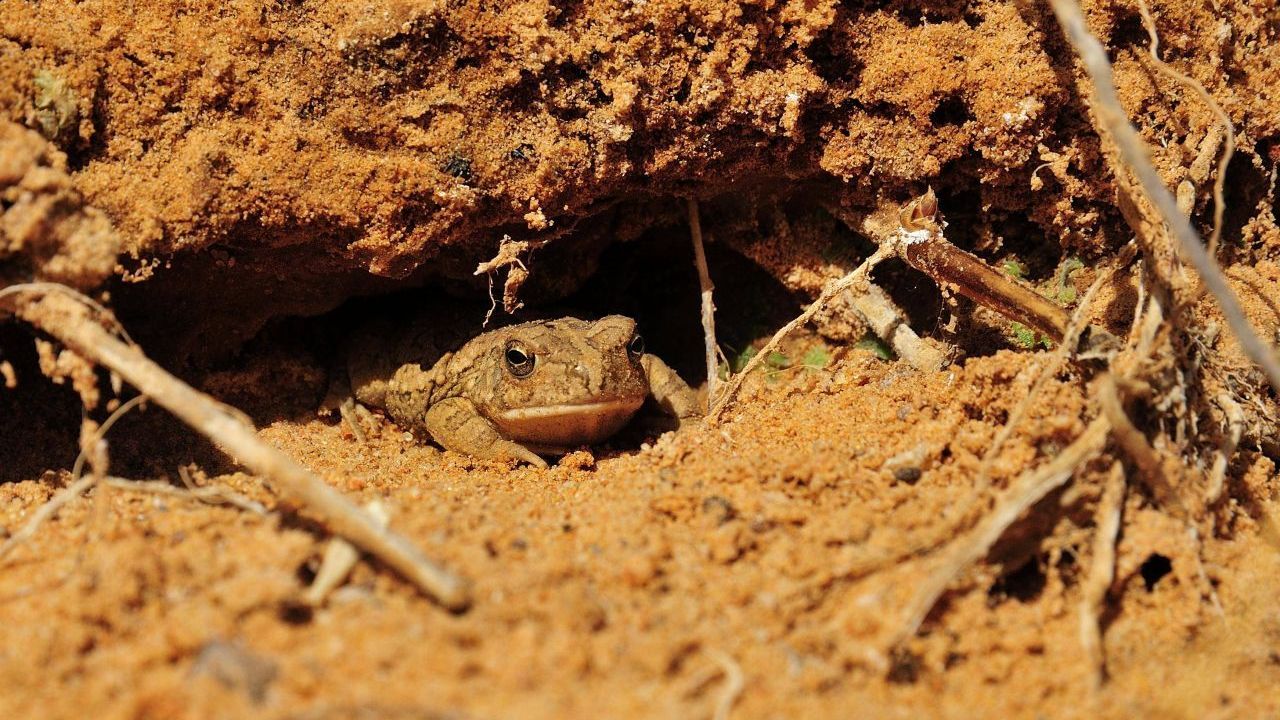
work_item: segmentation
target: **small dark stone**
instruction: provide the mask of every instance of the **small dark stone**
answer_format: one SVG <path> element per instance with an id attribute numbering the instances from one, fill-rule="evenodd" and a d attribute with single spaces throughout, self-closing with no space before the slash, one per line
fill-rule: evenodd
<path id="1" fill-rule="evenodd" d="M 310 623 L 313 617 L 314 611 L 310 605 L 296 601 L 287 601 L 281 604 L 279 611 L 281 620 L 291 625 L 304 625 Z"/>
<path id="2" fill-rule="evenodd" d="M 897 468 L 893 471 L 893 476 L 895 481 L 904 483 L 909 485 L 913 485 L 919 481 L 923 474 L 921 468 L 914 466 L 905 466 Z"/>
<path id="3" fill-rule="evenodd" d="M 524 160 L 529 158 L 533 155 L 534 147 L 531 143 L 522 143 L 509 152 L 509 157 L 514 160 Z"/>
<path id="4" fill-rule="evenodd" d="M 450 156 L 443 166 L 443 171 L 466 182 L 470 181 L 472 177 L 472 161 L 460 155 L 455 154 Z"/>
<path id="5" fill-rule="evenodd" d="M 904 649 L 896 649 L 891 652 L 890 661 L 891 665 L 887 676 L 888 682 L 896 684 L 914 684 L 918 680 L 921 667 L 921 657 Z"/>

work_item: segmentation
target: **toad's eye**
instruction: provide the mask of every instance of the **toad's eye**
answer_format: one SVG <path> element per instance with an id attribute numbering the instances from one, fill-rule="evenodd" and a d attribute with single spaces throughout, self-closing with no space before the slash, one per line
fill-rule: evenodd
<path id="1" fill-rule="evenodd" d="M 533 372 L 535 361 L 535 356 L 524 348 L 520 343 L 513 341 L 507 344 L 504 355 L 508 370 L 515 376 L 521 378 L 525 377 Z"/>
<path id="2" fill-rule="evenodd" d="M 639 356 L 643 354 L 645 350 L 644 340 L 640 334 L 635 334 L 628 344 L 627 348 L 629 353 L 635 356 Z"/>

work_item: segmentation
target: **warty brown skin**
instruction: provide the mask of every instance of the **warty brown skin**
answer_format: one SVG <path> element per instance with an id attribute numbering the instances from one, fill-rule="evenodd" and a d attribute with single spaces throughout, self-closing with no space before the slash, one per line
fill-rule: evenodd
<path id="1" fill-rule="evenodd" d="M 658 357 L 644 352 L 633 319 L 615 315 L 592 321 L 569 318 L 530 322 L 489 331 L 467 340 L 426 320 L 397 328 L 384 321 L 365 326 L 353 339 L 347 363 L 352 395 L 361 404 L 383 408 L 396 424 L 428 435 L 444 448 L 487 459 L 524 461 L 539 467 L 548 466 L 538 454 L 561 454 L 575 447 L 600 442 L 623 428 L 649 396 L 678 423 L 699 413 L 696 393 Z"/>

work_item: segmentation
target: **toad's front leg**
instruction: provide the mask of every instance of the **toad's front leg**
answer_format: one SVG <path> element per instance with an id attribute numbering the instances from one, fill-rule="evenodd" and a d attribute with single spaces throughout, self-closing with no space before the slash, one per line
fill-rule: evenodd
<path id="1" fill-rule="evenodd" d="M 678 425 L 703 414 L 698 394 L 670 367 L 654 354 L 644 354 L 641 361 L 647 377 L 651 395 L 664 412 L 676 420 Z"/>
<path id="2" fill-rule="evenodd" d="M 523 461 L 540 468 L 548 468 L 546 461 L 524 446 L 502 437 L 496 426 L 481 414 L 470 401 L 464 398 L 456 397 L 445 399 L 431 405 L 425 416 L 425 425 L 434 440 L 444 448 L 485 459 Z"/>

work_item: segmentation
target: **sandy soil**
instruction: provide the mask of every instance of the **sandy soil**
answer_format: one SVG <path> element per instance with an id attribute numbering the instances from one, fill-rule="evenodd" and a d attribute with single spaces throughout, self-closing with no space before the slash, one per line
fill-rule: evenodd
<path id="1" fill-rule="evenodd" d="M 275 2 L 114 4 L 0 1 L 0 280 L 49 277 L 96 289 L 147 351 L 208 392 L 249 412 L 263 436 L 357 501 L 383 500 L 394 528 L 475 583 L 476 604 L 464 614 L 445 613 L 376 563 L 364 562 L 323 608 L 298 603 L 329 538 L 311 518 L 155 407 L 126 418 L 109 435 L 113 474 L 175 482 L 179 465 L 265 505 L 268 515 L 125 487 L 101 487 L 63 510 L 0 565 L 0 717 L 198 718 L 723 717 L 838 717 L 1267 717 L 1280 714 L 1280 485 L 1275 448 L 1276 398 L 1223 332 L 1188 356 L 1157 360 L 1213 376 L 1193 390 L 1230 387 L 1257 421 L 1230 465 L 1225 499 L 1189 518 L 1160 506 L 1135 482 L 1125 501 L 1116 572 L 1102 614 L 1108 682 L 1095 693 L 1077 616 L 1112 449 L 1078 469 L 1071 487 L 1040 502 L 946 592 L 918 634 L 879 665 L 876 644 L 947 543 L 966 531 L 1015 476 L 1061 452 L 1097 412 L 1092 365 L 1072 365 L 1046 385 L 981 484 L 979 463 L 1048 354 L 998 316 L 949 295 L 901 264 L 876 273 L 919 332 L 949 352 L 953 365 L 926 373 L 868 350 L 859 323 L 833 310 L 754 377 L 725 422 L 656 437 L 637 428 L 544 470 L 488 464 L 421 444 L 389 424 L 362 445 L 341 425 L 315 417 L 344 327 L 384 303 L 429 303 L 442 290 L 485 307 L 511 274 L 472 275 L 506 237 L 531 243 L 519 299 L 532 306 L 634 314 L 654 349 L 696 383 L 701 344 L 681 196 L 701 198 L 726 353 L 736 360 L 869 251 L 868 222 L 932 185 L 954 242 L 1070 307 L 1131 235 L 1069 51 L 1044 3 L 782 2 Z M 1275 339 L 1280 272 L 1274 177 L 1280 157 L 1280 10 L 1272 3 L 1152 2 L 1165 60 L 1203 84 L 1233 119 L 1239 150 L 1229 169 L 1223 259 L 1254 323 Z M 0 387 L 0 540 L 17 531 L 70 477 L 82 409 L 74 391 L 48 382 L 57 354 L 14 322 L 0 325 L 0 361 L 13 365 L 17 387 Z M 1190 182 L 1196 223 L 1209 226 L 1215 119 L 1199 97 L 1155 71 L 1136 3 L 1086 2 L 1091 25 L 1111 50 L 1122 98 L 1170 188 Z M 1152 438 L 1194 425 L 1188 447 L 1215 448 L 1222 418 L 1210 411 L 1169 421 L 1183 406 L 1134 412 Z M 1139 292 L 1137 270 L 1105 289 L 1091 318 L 1124 336 Z M 1184 315 L 1203 339 L 1222 321 L 1205 299 Z M 1189 493 L 1207 483 L 1204 465 L 1181 474 Z"/>

